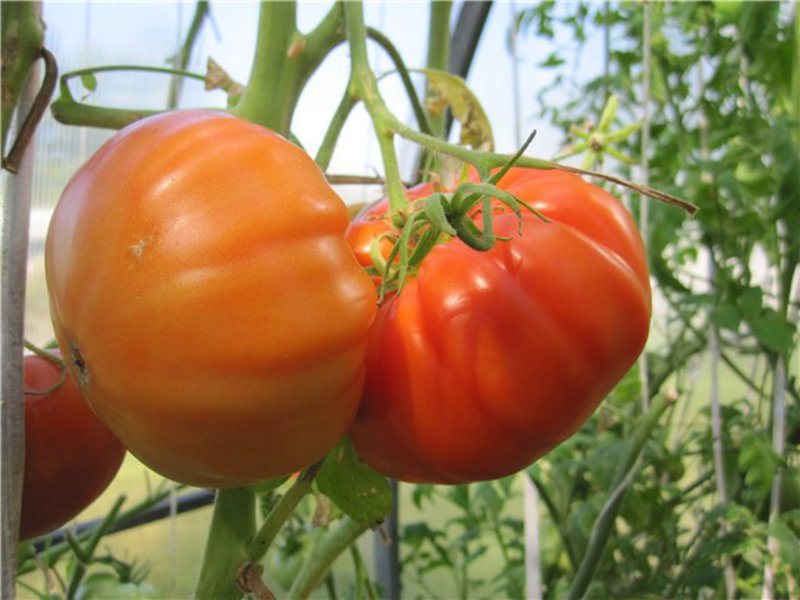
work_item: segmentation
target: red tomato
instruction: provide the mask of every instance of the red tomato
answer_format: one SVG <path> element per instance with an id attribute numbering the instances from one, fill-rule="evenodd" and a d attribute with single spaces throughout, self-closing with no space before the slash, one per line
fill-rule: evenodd
<path id="1" fill-rule="evenodd" d="M 565 172 L 512 169 L 499 185 L 550 217 L 550 224 L 524 211 L 521 236 L 518 217 L 495 204 L 497 236 L 510 237 L 487 252 L 476 252 L 457 239 L 436 246 L 398 296 L 393 296 L 380 308 L 369 342 L 365 394 L 350 436 L 362 458 L 376 470 L 403 481 L 457 483 L 498 478 L 520 470 L 574 433 L 638 358 L 648 336 L 651 298 L 645 250 L 633 221 L 621 204 L 604 190 Z"/>
<path id="2" fill-rule="evenodd" d="M 210 111 L 177 111 L 142 120 L 116 134 L 79 170 L 65 189 L 52 219 L 46 245 L 46 269 L 56 334 L 88 402 L 135 456 L 164 476 L 189 484 L 222 488 L 246 485 L 302 469 L 323 457 L 349 429 L 363 390 L 365 345 L 375 313 L 375 291 L 344 239 L 349 213 L 314 162 L 301 150 L 274 132 L 223 113 Z"/>
<path id="3" fill-rule="evenodd" d="M 52 389 L 61 379 L 61 372 L 58 366 L 45 358 L 37 356 L 26 356 L 24 360 L 25 410 L 25 464 L 20 531 L 20 540 L 35 538 L 56 529 L 75 517 L 104 491 L 116 475 L 125 456 L 125 448 L 92 412 L 81 397 L 74 379 L 69 375 L 58 388 Z M 36 395 L 51 389 L 46 395 Z"/>

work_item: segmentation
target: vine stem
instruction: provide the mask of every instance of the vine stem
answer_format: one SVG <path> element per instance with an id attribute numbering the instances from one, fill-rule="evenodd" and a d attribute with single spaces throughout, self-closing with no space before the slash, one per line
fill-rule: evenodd
<path id="1" fill-rule="evenodd" d="M 173 67 L 179 71 L 183 71 L 188 63 L 191 55 L 192 50 L 199 34 L 202 25 L 204 21 L 210 14 L 210 4 L 208 0 L 198 0 L 195 7 L 195 11 L 183 44 L 177 51 L 173 59 Z M 182 84 L 182 78 L 178 77 L 173 77 L 169 85 L 167 104 L 168 108 L 176 108 L 177 106 Z"/>
<path id="2" fill-rule="evenodd" d="M 340 520 L 336 526 L 323 537 L 319 538 L 313 548 L 310 556 L 299 572 L 288 593 L 288 599 L 307 599 L 327 572 L 335 559 L 352 544 L 367 530 L 368 526 L 353 520 L 345 516 Z"/>
<path id="3" fill-rule="evenodd" d="M 344 4 L 347 37 L 351 53 L 351 81 L 355 86 L 357 95 L 362 99 L 372 120 L 383 160 L 390 207 L 397 214 L 401 214 L 408 204 L 401 179 L 394 141 L 395 132 L 392 126 L 397 119 L 388 110 L 379 92 L 375 76 L 369 65 L 366 46 L 367 35 L 363 11 L 363 3 L 359 1 L 351 1 Z"/>
<path id="4" fill-rule="evenodd" d="M 303 472 L 270 512 L 261 528 L 247 547 L 246 553 L 252 561 L 258 561 L 263 558 L 285 522 L 302 499 L 309 492 L 313 480 L 321 465 L 321 462 L 314 465 Z"/>
<path id="5" fill-rule="evenodd" d="M 629 438 L 614 476 L 610 495 L 594 524 L 583 559 L 567 595 L 570 600 L 575 600 L 584 596 L 603 555 L 606 544 L 613 530 L 613 526 L 626 492 L 638 470 L 639 458 L 643 448 L 667 408 L 673 404 L 674 400 L 665 395 L 658 398 L 641 417 Z"/>
<path id="6" fill-rule="evenodd" d="M 488 171 L 506 164 L 513 155 L 507 154 L 482 152 L 451 144 L 443 140 L 419 132 L 404 124 L 389 113 L 387 117 L 393 130 L 400 136 L 435 150 L 462 160 L 474 166 L 480 171 Z M 516 166 L 540 169 L 556 169 L 606 181 L 629 189 L 672 206 L 679 208 L 691 215 L 695 214 L 698 209 L 695 205 L 681 198 L 645 185 L 629 181 L 619 176 L 561 164 L 554 162 L 522 155 L 517 161 Z"/>
<path id="7" fill-rule="evenodd" d="M 236 583 L 242 565 L 250 561 L 246 551 L 247 545 L 255 534 L 256 525 L 255 521 L 256 497 L 254 493 L 244 488 L 225 490 L 218 490 L 201 571 L 194 597 L 200 600 L 224 600 L 241 598 L 242 592 Z"/>

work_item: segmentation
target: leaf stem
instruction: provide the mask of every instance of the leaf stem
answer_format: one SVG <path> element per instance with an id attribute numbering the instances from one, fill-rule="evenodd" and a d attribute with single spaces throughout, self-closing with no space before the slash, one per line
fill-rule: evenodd
<path id="1" fill-rule="evenodd" d="M 419 99 L 408 69 L 401 55 L 392 42 L 381 32 L 371 27 L 367 27 L 367 36 L 381 46 L 383 50 L 387 53 L 394 64 L 397 71 L 405 88 L 420 130 L 426 133 L 433 134 L 433 130 L 427 114 Z M 433 4 L 445 4 L 445 2 L 436 2 Z"/>
<path id="2" fill-rule="evenodd" d="M 488 171 L 494 168 L 502 167 L 513 155 L 490 152 L 483 152 L 452 144 L 448 142 L 417 131 L 390 115 L 390 126 L 400 136 L 435 150 L 462 160 L 476 167 L 479 171 L 483 170 Z M 699 209 L 694 205 L 673 195 L 644 185 L 632 182 L 615 175 L 578 168 L 532 157 L 522 156 L 517 160 L 517 166 L 540 169 L 555 169 L 599 179 L 625 187 L 644 195 L 681 209 L 693 216 Z"/>
<path id="3" fill-rule="evenodd" d="M 99 527 L 93 533 L 85 547 L 80 547 L 72 536 L 68 536 L 67 541 L 70 546 L 75 550 L 77 561 L 69 583 L 66 595 L 67 600 L 72 600 L 76 595 L 81 582 L 86 572 L 86 567 L 93 556 L 102 537 L 115 520 L 121 507 L 125 500 L 125 496 L 120 496 L 115 502 L 110 511 Z"/>
<path id="4" fill-rule="evenodd" d="M 184 41 L 180 49 L 176 53 L 173 59 L 173 65 L 176 70 L 183 71 L 188 63 L 191 55 L 192 49 L 196 41 L 205 18 L 210 15 L 210 4 L 208 0 L 198 0 L 195 7 L 195 11 Z M 182 79 L 178 76 L 171 79 L 168 94 L 167 105 L 169 109 L 177 107 L 179 94 L 181 90 Z"/>
<path id="5" fill-rule="evenodd" d="M 337 143 L 342 130 L 351 112 L 359 100 L 355 88 L 352 72 L 351 77 L 347 85 L 344 93 L 329 124 L 322 142 L 316 154 L 315 161 L 323 171 L 327 170 L 329 166 Z"/>

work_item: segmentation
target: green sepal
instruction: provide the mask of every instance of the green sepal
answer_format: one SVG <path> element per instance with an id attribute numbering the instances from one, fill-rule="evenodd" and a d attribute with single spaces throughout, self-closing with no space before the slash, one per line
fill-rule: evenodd
<path id="1" fill-rule="evenodd" d="M 451 235 L 456 235 L 456 231 L 452 226 L 447 219 L 445 208 L 445 204 L 448 200 L 444 194 L 438 193 L 428 197 L 425 201 L 424 208 L 424 212 L 431 224 L 439 230 Z"/>

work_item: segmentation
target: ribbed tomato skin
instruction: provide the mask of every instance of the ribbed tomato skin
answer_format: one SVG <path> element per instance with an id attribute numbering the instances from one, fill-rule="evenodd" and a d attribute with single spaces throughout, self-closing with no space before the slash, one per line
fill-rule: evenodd
<path id="1" fill-rule="evenodd" d="M 649 331 L 651 296 L 644 246 L 629 214 L 611 194 L 568 173 L 513 168 L 499 184 L 549 217 L 549 224 L 526 212 L 521 226 L 517 217 L 496 205 L 495 225 L 498 236 L 509 237 L 482 254 L 456 239 L 437 245 L 399 295 L 391 297 L 380 309 L 369 341 L 365 394 L 350 436 L 362 458 L 380 472 L 406 482 L 459 483 L 498 478 L 519 471 L 574 433 L 634 363 L 644 347 Z"/>
<path id="2" fill-rule="evenodd" d="M 257 125 L 215 111 L 176 111 L 138 121 L 113 137 L 74 176 L 61 197 L 51 222 L 46 245 L 46 269 L 55 333 L 88 402 L 135 456 L 164 476 L 187 484 L 222 488 L 235 487 L 296 471 L 320 459 L 349 428 L 363 391 L 365 342 L 375 313 L 375 288 L 355 260 L 343 236 L 349 219 L 346 208 L 310 157 L 284 138 Z"/>

